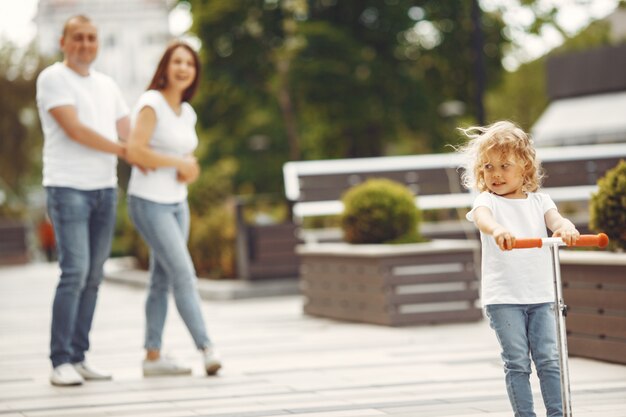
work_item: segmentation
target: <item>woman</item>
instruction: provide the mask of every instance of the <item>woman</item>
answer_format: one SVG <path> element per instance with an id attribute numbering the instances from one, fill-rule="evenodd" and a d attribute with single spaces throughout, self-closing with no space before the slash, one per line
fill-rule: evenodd
<path id="1" fill-rule="evenodd" d="M 215 375 L 221 366 L 207 333 L 200 306 L 200 300 L 196 285 L 197 277 L 187 246 L 189 226 L 189 210 L 187 200 L 187 184 L 196 180 L 201 169 L 192 154 L 199 142 L 195 131 L 196 115 L 189 103 L 199 84 L 200 67 L 198 55 L 190 46 L 178 40 L 169 46 L 162 57 L 147 91 L 139 99 L 133 114 L 133 126 L 127 149 L 127 160 L 146 169 L 133 168 L 128 190 L 128 200 L 130 217 L 151 250 L 150 263 L 150 286 L 145 308 L 146 315 L 145 358 L 143 365 L 143 376 L 191 374 L 191 369 L 161 355 L 162 334 L 167 312 L 169 287 L 172 288 L 176 306 L 198 349 L 202 352 L 207 375 Z"/>

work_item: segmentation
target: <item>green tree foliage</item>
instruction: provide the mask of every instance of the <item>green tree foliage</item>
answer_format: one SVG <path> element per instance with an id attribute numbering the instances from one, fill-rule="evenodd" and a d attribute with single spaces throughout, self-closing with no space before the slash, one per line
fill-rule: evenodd
<path id="1" fill-rule="evenodd" d="M 552 54 L 569 53 L 571 52 L 582 51 L 599 47 L 611 45 L 616 42 L 611 37 L 611 28 L 608 21 L 595 21 L 578 34 L 568 39 L 559 47 L 549 53 Z"/>
<path id="2" fill-rule="evenodd" d="M 504 74 L 500 83 L 487 94 L 486 99 L 487 113 L 491 122 L 504 119 L 514 120 L 524 129 L 530 129 L 544 111 L 549 102 L 546 91 L 546 61 L 548 57 L 557 54 L 562 54 L 591 49 L 598 47 L 612 45 L 609 23 L 605 21 L 596 21 L 573 37 L 568 39 L 559 47 L 552 51 L 546 56 L 522 65 L 515 72 L 508 72 Z"/>
<path id="3" fill-rule="evenodd" d="M 192 29 L 202 42 L 201 53 L 204 65 L 203 86 L 195 103 L 202 125 L 210 139 L 206 162 L 210 163 L 233 155 L 240 161 L 235 183 L 239 192 L 277 192 L 282 186 L 282 164 L 288 159 L 305 159 L 374 156 L 398 152 L 415 153 L 442 149 L 452 135 L 449 123 L 437 113 L 440 103 L 451 100 L 461 100 L 473 111 L 472 97 L 475 90 L 472 66 L 474 58 L 470 41 L 473 28 L 470 14 L 471 2 L 460 0 L 441 1 L 384 0 L 190 0 L 194 23 Z M 488 80 L 495 82 L 501 69 L 500 62 L 503 39 L 500 35 L 502 24 L 497 15 L 483 14 L 482 21 L 484 33 Z"/>
<path id="4" fill-rule="evenodd" d="M 39 58 L 32 47 L 22 51 L 9 41 L 3 40 L 0 49 L 0 91 L 2 92 L 0 100 L 0 186 L 7 188 L 11 195 L 19 197 L 23 196 L 26 186 L 34 181 L 34 177 L 39 178 L 39 167 L 41 139 L 41 135 L 36 108 L 35 97 L 35 80 L 37 75 L 42 68 Z"/>
<path id="5" fill-rule="evenodd" d="M 527 132 L 540 116 L 548 104 L 546 88 L 545 57 L 520 66 L 515 72 L 505 74 L 497 87 L 489 91 L 484 99 L 490 123 L 500 120 L 513 120 Z"/>
<path id="6" fill-rule="evenodd" d="M 232 181 L 237 165 L 234 160 L 224 159 L 211 166 L 204 167 L 201 176 L 189 187 L 189 199 L 192 228 L 190 232 L 189 247 L 190 253 L 199 274 L 215 278 L 232 277 L 236 276 L 235 265 L 235 241 L 236 237 L 235 210 L 231 197 L 233 193 L 233 185 Z"/>
<path id="7" fill-rule="evenodd" d="M 278 190 L 280 186 L 280 169 L 288 151 L 286 135 L 281 122 L 279 103 L 272 92 L 270 83 L 275 70 L 272 60 L 272 53 L 283 43 L 282 10 L 262 1 L 249 1 L 243 0 L 221 1 L 195 0 L 190 2 L 194 16 L 194 31 L 204 44 L 201 53 L 204 65 L 201 88 L 194 104 L 198 113 L 200 123 L 207 133 L 203 137 L 208 141 L 204 155 L 204 164 L 208 165 L 225 158 L 236 157 L 238 161 L 238 170 L 235 178 L 241 192 Z"/>
<path id="8" fill-rule="evenodd" d="M 367 1 L 357 2 L 345 1 L 333 3 L 316 2 L 312 5 L 308 19 L 300 25 L 306 44 L 294 63 L 292 73 L 294 92 L 301 115 L 303 146 L 306 158 L 351 157 L 376 156 L 385 154 L 385 145 L 397 141 L 399 132 L 405 129 L 416 133 L 427 124 L 428 112 L 431 106 L 425 93 L 424 80 L 416 69 L 415 61 L 408 52 L 407 32 L 416 22 L 408 16 L 409 2 L 403 1 L 391 6 L 381 2 Z"/>

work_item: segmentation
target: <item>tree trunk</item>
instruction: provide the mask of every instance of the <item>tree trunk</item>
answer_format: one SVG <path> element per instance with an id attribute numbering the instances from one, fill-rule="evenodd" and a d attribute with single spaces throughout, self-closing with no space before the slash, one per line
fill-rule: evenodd
<path id="1" fill-rule="evenodd" d="M 289 159 L 293 161 L 300 160 L 300 148 L 299 144 L 300 140 L 298 135 L 297 126 L 293 104 L 290 93 L 288 80 L 290 63 L 286 60 L 279 60 L 278 63 L 277 68 L 279 76 L 278 100 L 285 128 L 289 149 Z"/>

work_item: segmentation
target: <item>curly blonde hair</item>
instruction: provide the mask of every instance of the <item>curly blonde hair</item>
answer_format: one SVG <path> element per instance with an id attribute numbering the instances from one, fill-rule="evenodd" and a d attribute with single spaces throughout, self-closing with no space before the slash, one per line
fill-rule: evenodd
<path id="1" fill-rule="evenodd" d="M 465 145 L 457 148 L 458 152 L 465 156 L 461 177 L 463 185 L 469 189 L 475 189 L 481 192 L 489 190 L 484 179 L 484 166 L 487 162 L 487 153 L 494 150 L 508 157 L 512 157 L 523 166 L 523 190 L 527 192 L 534 192 L 539 188 L 544 176 L 543 169 L 533 146 L 533 142 L 521 128 L 509 121 L 500 121 L 484 127 L 474 126 L 466 129 L 458 128 L 469 140 Z"/>

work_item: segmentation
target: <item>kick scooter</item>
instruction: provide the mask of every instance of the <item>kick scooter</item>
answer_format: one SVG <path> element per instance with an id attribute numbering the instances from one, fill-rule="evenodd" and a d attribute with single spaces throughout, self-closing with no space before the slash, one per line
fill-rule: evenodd
<path id="1" fill-rule="evenodd" d="M 559 236 L 555 238 L 540 238 L 516 239 L 513 249 L 532 248 L 540 248 L 545 245 L 549 246 L 551 254 L 552 264 L 556 314 L 556 323 L 557 341 L 559 348 L 559 356 L 561 387 L 561 394 L 563 410 L 563 417 L 572 417 L 568 361 L 567 336 L 565 322 L 565 317 L 567 314 L 567 307 L 564 302 L 563 298 L 559 256 L 559 246 L 567 246 Z M 607 246 L 609 241 L 608 236 L 603 233 L 596 235 L 581 235 L 573 246 L 579 247 L 586 246 L 596 246 L 603 248 Z"/>

